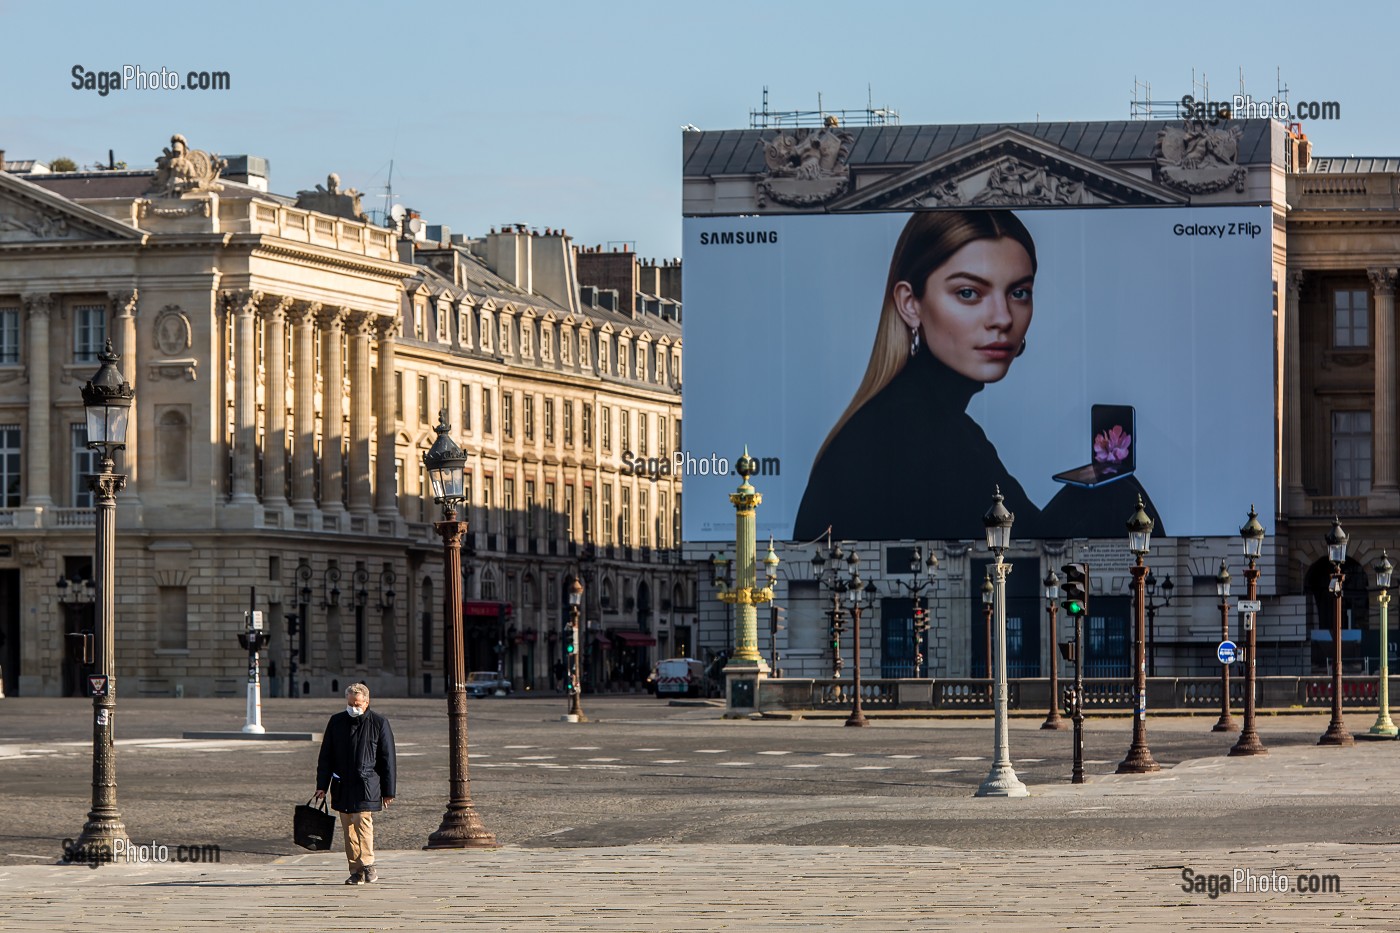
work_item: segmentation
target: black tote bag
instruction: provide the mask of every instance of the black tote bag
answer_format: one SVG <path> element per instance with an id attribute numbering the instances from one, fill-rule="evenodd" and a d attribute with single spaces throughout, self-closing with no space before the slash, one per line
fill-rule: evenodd
<path id="1" fill-rule="evenodd" d="M 294 816 L 294 842 L 299 846 L 312 850 L 328 850 L 332 844 L 336 819 L 328 810 L 326 798 L 321 799 L 318 806 L 313 805 L 314 797 L 306 803 L 296 806 Z"/>

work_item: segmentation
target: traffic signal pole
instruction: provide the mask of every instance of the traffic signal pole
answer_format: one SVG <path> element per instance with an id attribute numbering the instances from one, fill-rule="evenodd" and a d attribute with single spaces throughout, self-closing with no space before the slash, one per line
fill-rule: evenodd
<path id="1" fill-rule="evenodd" d="M 1074 679 L 1072 712 L 1074 749 L 1073 750 L 1072 783 L 1084 784 L 1084 749 L 1083 712 L 1084 700 L 1083 667 L 1084 648 L 1083 639 L 1083 619 L 1087 613 L 1089 589 L 1089 568 L 1087 562 L 1065 564 L 1061 569 L 1066 579 L 1062 589 L 1064 599 L 1060 607 L 1073 618 L 1074 630 L 1074 642 L 1068 646 L 1074 663 Z"/>

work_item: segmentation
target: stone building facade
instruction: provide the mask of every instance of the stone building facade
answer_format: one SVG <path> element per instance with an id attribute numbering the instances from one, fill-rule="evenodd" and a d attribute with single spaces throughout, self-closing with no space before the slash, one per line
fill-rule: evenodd
<path id="1" fill-rule="evenodd" d="M 1397 450 L 1395 288 L 1400 264 L 1400 160 L 1315 158 L 1299 127 L 1268 121 L 1146 121 L 853 127 L 687 133 L 684 138 L 684 212 L 688 215 L 903 210 L 972 204 L 1027 208 L 1073 205 L 1269 205 L 1271 214 L 1274 345 L 1240 349 L 1274 357 L 1275 502 L 1257 505 L 1274 519 L 1261 566 L 1260 672 L 1293 674 L 1325 670 L 1334 602 L 1327 593 L 1326 533 L 1337 515 L 1352 538 L 1344 593 L 1346 670 L 1375 671 L 1379 656 L 1372 565 L 1384 550 L 1400 552 L 1400 454 Z M 908 648 L 912 602 L 894 580 L 908 581 L 908 553 L 914 544 L 931 545 L 941 560 L 927 653 L 932 677 L 981 676 L 981 586 L 988 554 L 980 542 L 855 542 L 864 576 L 881 579 L 879 594 L 865 614 L 862 651 L 867 675 L 909 676 Z M 1011 621 L 1031 648 L 1012 673 L 1043 677 L 1057 654 L 1051 630 L 1039 580 L 1086 547 L 1090 547 L 1100 675 L 1127 675 L 1130 665 L 1128 554 L 1125 541 L 1017 541 L 1011 553 Z M 1242 562 L 1238 538 L 1158 538 L 1150 560 L 1157 583 L 1173 578 L 1175 599 L 1168 606 L 1159 587 L 1154 600 L 1152 634 L 1157 674 L 1215 674 L 1221 615 L 1214 582 L 1221 559 L 1228 558 L 1235 575 L 1233 598 L 1240 598 Z M 810 582 L 812 547 L 787 550 L 778 601 L 788 616 L 776 642 L 785 674 L 830 677 L 833 662 L 826 611 L 831 596 Z M 723 644 L 730 621 L 702 579 L 702 644 Z M 787 150 L 812 154 L 796 170 Z M 693 548 L 696 559 L 716 546 L 708 541 Z M 760 644 L 768 654 L 769 636 L 760 624 Z M 1237 525 L 1243 525 L 1250 503 L 1241 503 Z M 849 632 L 843 650 L 849 668 Z"/>
<path id="2" fill-rule="evenodd" d="M 630 294 L 581 286 L 575 247 L 567 235 L 516 230 L 434 243 L 365 222 L 354 190 L 340 191 L 337 177 L 293 197 L 267 193 L 265 177 L 227 173 L 228 163 L 175 137 L 153 170 L 22 175 L 0 170 L 0 440 L 5 494 L 0 506 L 0 660 L 10 695 L 81 695 L 89 669 L 69 633 L 92 629 L 93 509 L 84 480 L 95 458 L 87 449 L 79 387 L 97 370 L 97 353 L 110 337 L 136 394 L 130 442 L 116 464 L 130 479 L 117 501 L 117 672 L 123 695 L 231 695 L 242 692 L 246 659 L 235 638 L 250 605 L 265 611 L 272 634 L 263 669 L 268 692 L 324 695 L 358 679 L 389 695 L 433 695 L 443 689 L 441 544 L 421 462 L 441 410 L 469 457 L 471 500 L 464 572 L 468 662 L 472 669 L 504 669 L 520 688 L 547 689 L 557 652 L 565 582 L 580 572 L 587 584 L 588 655 L 594 685 L 642 679 L 658 653 L 686 646 L 694 603 L 691 577 L 677 561 L 674 517 L 681 505 L 680 481 L 637 479 L 623 467 L 628 446 L 667 449 L 680 429 L 680 306 L 677 297 L 644 290 L 662 277 L 626 252 L 637 285 Z M 298 619 L 299 670 L 291 687 L 288 618 Z M 236 156 L 235 170 L 266 163 Z"/>

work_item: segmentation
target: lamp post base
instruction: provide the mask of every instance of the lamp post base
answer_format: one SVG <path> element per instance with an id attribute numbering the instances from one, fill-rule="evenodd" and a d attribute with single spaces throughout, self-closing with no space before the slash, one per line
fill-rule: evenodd
<path id="1" fill-rule="evenodd" d="M 1013 767 L 1009 764 L 994 765 L 989 774 L 979 787 L 974 796 L 979 797 L 1028 797 L 1029 793 L 1026 787 L 1018 778 Z"/>
<path id="2" fill-rule="evenodd" d="M 1269 752 L 1263 745 L 1256 731 L 1251 727 L 1242 732 L 1236 743 L 1229 751 L 1229 756 L 1244 756 L 1265 755 Z"/>
<path id="3" fill-rule="evenodd" d="M 1228 715 L 1222 715 L 1216 723 L 1212 727 L 1212 732 L 1223 732 L 1236 731 L 1241 727 Z"/>
<path id="4" fill-rule="evenodd" d="M 1066 730 L 1069 726 L 1061 715 L 1058 710 L 1052 710 L 1040 727 L 1041 730 L 1050 730 L 1059 731 Z"/>
<path id="5" fill-rule="evenodd" d="M 1119 765 L 1116 771 L 1117 774 L 1137 774 L 1154 773 L 1160 771 L 1160 765 L 1153 758 L 1149 748 L 1145 745 L 1135 746 L 1131 747 L 1126 757 Z"/>
<path id="6" fill-rule="evenodd" d="M 1380 715 L 1376 722 L 1368 731 L 1368 735 L 1380 737 L 1395 738 L 1400 731 L 1387 715 Z"/>
<path id="7" fill-rule="evenodd" d="M 852 711 L 843 724 L 848 727 L 866 727 L 870 725 L 870 721 L 865 716 L 862 710 L 857 709 Z"/>
<path id="8" fill-rule="evenodd" d="M 469 803 L 454 810 L 455 805 L 450 804 L 438 829 L 430 835 L 425 850 L 441 849 L 486 848 L 498 847 L 494 834 L 486 830 L 473 806 Z"/>
<path id="9" fill-rule="evenodd" d="M 76 849 L 85 852 L 101 852 L 110 855 L 114 850 L 117 838 L 129 843 L 129 837 L 120 815 L 102 816 L 90 812 L 76 843 Z"/>
<path id="10" fill-rule="evenodd" d="M 1326 731 L 1319 739 L 1317 743 L 1320 746 L 1353 746 L 1355 742 L 1354 736 L 1348 731 L 1344 723 L 1334 720 L 1329 725 Z"/>

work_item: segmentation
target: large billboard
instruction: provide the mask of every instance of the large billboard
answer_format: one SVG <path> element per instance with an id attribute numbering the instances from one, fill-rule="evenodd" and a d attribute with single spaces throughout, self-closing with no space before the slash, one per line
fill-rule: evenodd
<path id="1" fill-rule="evenodd" d="M 1120 538 L 1140 496 L 1162 535 L 1233 536 L 1252 502 L 1270 517 L 1274 483 L 1274 386 L 1270 210 L 1266 207 L 1233 207 L 922 211 L 911 213 L 687 217 L 684 224 L 687 376 L 684 401 L 684 455 L 711 464 L 725 457 L 730 473 L 685 469 L 684 537 L 695 542 L 732 539 L 734 463 L 746 445 L 759 464 L 759 532 L 783 540 L 810 540 L 830 529 L 838 539 L 978 539 L 996 486 L 1016 516 L 1015 538 Z"/>

